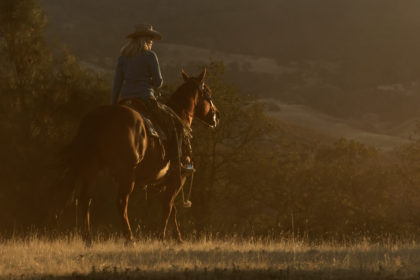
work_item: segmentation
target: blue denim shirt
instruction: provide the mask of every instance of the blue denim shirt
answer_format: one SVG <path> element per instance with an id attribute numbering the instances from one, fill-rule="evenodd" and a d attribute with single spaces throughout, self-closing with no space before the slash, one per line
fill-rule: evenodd
<path id="1" fill-rule="evenodd" d="M 160 88 L 163 83 L 163 79 L 161 73 L 157 56 L 153 51 L 144 51 L 135 57 L 121 56 L 119 57 L 115 73 L 111 104 L 116 104 L 119 100 L 127 98 L 142 98 L 154 97 L 154 92 L 153 88 Z"/>

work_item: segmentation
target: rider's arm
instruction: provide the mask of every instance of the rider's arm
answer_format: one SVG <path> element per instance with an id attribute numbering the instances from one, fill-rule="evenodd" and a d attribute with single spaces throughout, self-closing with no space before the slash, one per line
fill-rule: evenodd
<path id="1" fill-rule="evenodd" d="M 159 64 L 157 56 L 154 52 L 151 51 L 151 82 L 152 86 L 156 88 L 160 88 L 161 87 L 163 83 L 163 79 L 161 73 Z"/>
<path id="2" fill-rule="evenodd" d="M 118 60 L 117 65 L 115 72 L 114 81 L 113 87 L 112 94 L 111 104 L 117 104 L 124 77 L 123 73 L 123 69 L 122 58 L 121 55 Z"/>

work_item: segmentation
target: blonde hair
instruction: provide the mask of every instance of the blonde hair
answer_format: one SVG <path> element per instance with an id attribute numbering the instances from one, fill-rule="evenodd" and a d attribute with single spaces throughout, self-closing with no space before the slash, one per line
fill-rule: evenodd
<path id="1" fill-rule="evenodd" d="M 135 56 L 137 55 L 143 51 L 150 51 L 152 46 L 152 38 L 148 37 L 137 37 L 133 38 L 130 38 L 121 49 L 121 55 L 124 56 Z"/>

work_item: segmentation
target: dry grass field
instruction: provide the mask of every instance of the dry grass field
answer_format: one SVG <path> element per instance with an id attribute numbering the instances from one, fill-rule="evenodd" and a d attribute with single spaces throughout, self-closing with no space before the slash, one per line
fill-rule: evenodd
<path id="1" fill-rule="evenodd" d="M 324 243 L 316 245 L 285 239 L 280 241 L 266 240 L 203 240 L 178 244 L 169 242 L 163 243 L 156 240 L 142 240 L 130 247 L 125 247 L 123 240 L 117 239 L 98 241 L 90 248 L 86 248 L 79 238 L 66 238 L 50 241 L 35 237 L 25 240 L 5 240 L 0 243 L 0 279 L 420 279 L 420 246 L 414 243 L 394 242 L 383 242 L 376 244 L 368 242 L 359 242 L 343 244 Z"/>

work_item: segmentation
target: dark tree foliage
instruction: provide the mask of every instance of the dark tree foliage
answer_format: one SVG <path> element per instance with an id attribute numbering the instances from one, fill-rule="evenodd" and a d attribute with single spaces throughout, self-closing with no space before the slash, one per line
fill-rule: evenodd
<path id="1" fill-rule="evenodd" d="M 94 73 L 90 73 L 80 67 L 76 58 L 64 50 L 50 50 L 44 39 L 44 29 L 48 21 L 36 0 L 5 0 L 0 3 L 0 109 L 0 153 L 2 158 L 0 184 L 0 198 L 3 209 L 0 221 L 4 229 L 21 228 L 37 223 L 43 217 L 38 217 L 36 212 L 47 206 L 49 195 L 45 190 L 53 184 L 57 171 L 53 165 L 58 151 L 71 136 L 80 117 L 92 107 L 104 102 L 107 88 L 103 81 Z"/>

